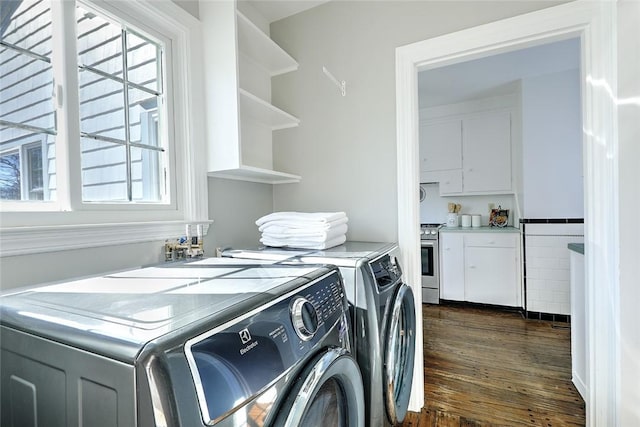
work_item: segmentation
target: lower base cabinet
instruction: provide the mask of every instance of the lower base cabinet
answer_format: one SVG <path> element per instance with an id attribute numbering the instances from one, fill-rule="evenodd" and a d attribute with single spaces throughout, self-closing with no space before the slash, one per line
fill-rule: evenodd
<path id="1" fill-rule="evenodd" d="M 464 256 L 463 233 L 440 233 L 440 245 L 441 249 L 440 260 L 441 264 L 440 269 L 440 298 L 448 300 L 461 301 L 465 301 L 465 285 Z"/>
<path id="2" fill-rule="evenodd" d="M 520 247 L 519 243 L 520 235 L 516 232 L 512 233 L 445 232 L 441 234 L 441 299 L 517 307 L 522 307 L 522 298 L 520 274 Z"/>
<path id="3" fill-rule="evenodd" d="M 587 405 L 589 396 L 589 384 L 587 367 L 588 365 L 588 351 L 587 353 L 589 335 L 587 331 L 587 312 L 585 286 L 584 263 L 584 254 L 571 250 L 570 253 L 570 276 L 571 308 L 571 346 L 572 368 L 572 380 L 578 391 Z"/>

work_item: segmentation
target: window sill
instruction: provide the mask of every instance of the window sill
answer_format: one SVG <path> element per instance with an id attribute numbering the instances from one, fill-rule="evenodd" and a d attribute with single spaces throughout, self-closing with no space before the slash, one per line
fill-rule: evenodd
<path id="1" fill-rule="evenodd" d="M 160 241 L 185 235 L 186 223 L 182 221 L 157 221 L 153 222 L 95 224 L 52 226 L 18 227 L 0 229 L 0 257 L 4 257 L 67 250 L 153 241 Z M 206 235 L 211 221 L 203 222 L 203 235 Z"/>

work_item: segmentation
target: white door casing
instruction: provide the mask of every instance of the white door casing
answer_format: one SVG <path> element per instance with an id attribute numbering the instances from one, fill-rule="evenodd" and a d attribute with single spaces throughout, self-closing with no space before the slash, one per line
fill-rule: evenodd
<path id="1" fill-rule="evenodd" d="M 587 328 L 591 337 L 588 350 L 590 363 L 587 370 L 590 377 L 589 404 L 586 415 L 588 425 L 618 425 L 620 372 L 617 368 L 620 346 L 616 314 L 619 310 L 617 266 L 620 258 L 618 250 L 619 234 L 616 222 L 609 219 L 620 217 L 618 208 L 617 117 L 615 91 L 617 84 L 616 31 L 616 2 L 576 1 L 396 48 L 396 102 L 397 136 L 398 241 L 407 282 L 417 287 L 420 283 L 419 216 L 418 184 L 420 173 L 418 143 L 418 96 L 417 73 L 424 70 L 574 37 L 581 38 L 581 78 L 583 133 L 585 214 L 585 273 L 588 310 Z M 410 410 L 417 411 L 424 405 L 422 331 L 417 329 L 417 350 Z M 420 291 L 415 289 L 417 317 L 421 319 Z"/>

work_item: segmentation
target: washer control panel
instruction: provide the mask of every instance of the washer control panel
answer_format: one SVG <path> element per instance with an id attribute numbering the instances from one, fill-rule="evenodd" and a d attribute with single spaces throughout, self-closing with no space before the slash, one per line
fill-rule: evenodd
<path id="1" fill-rule="evenodd" d="M 342 283 L 339 281 L 330 281 L 321 286 L 312 287 L 308 288 L 305 298 L 314 306 L 317 313 L 319 323 L 322 324 L 333 317 L 336 312 L 342 312 L 343 306 L 344 293 Z"/>

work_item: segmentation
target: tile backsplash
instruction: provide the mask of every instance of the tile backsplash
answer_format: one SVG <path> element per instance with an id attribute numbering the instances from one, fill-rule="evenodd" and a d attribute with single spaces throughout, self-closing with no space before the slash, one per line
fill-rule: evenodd
<path id="1" fill-rule="evenodd" d="M 526 303 L 528 311 L 566 315 L 570 315 L 570 276 L 569 251 L 567 247 L 568 243 L 583 243 L 583 224 L 564 223 L 526 223 L 524 230 L 525 271 L 526 291 Z"/>

